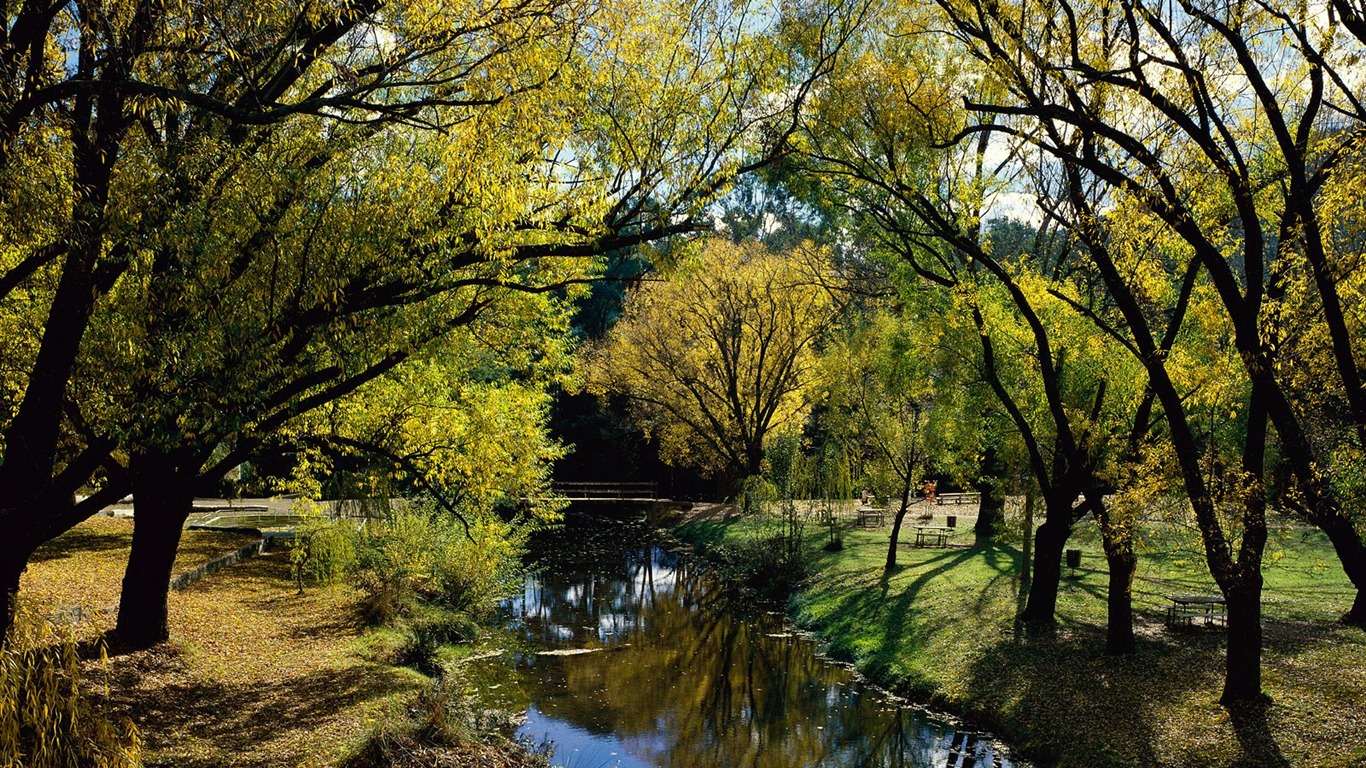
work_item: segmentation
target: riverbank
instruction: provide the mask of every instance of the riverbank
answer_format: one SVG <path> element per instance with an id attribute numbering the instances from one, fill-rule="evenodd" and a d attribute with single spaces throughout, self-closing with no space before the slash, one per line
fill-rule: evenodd
<path id="1" fill-rule="evenodd" d="M 1366 763 L 1366 720 L 1356 714 L 1366 695 L 1366 633 L 1333 622 L 1350 602 L 1351 590 L 1322 534 L 1286 526 L 1274 532 L 1266 569 L 1264 686 L 1272 703 L 1234 716 L 1217 704 L 1224 660 L 1221 631 L 1169 631 L 1164 624 L 1165 595 L 1213 590 L 1197 550 L 1180 531 L 1147 537 L 1134 587 L 1139 650 L 1133 658 L 1104 657 L 1106 565 L 1095 533 L 1083 525 L 1072 545 L 1082 550 L 1082 566 L 1064 576 L 1059 603 L 1059 630 L 1054 638 L 1023 639 L 1015 632 L 1020 554 L 1017 546 L 970 547 L 966 530 L 950 548 L 901 549 L 897 571 L 883 574 L 889 528 L 843 528 L 843 551 L 826 552 L 827 531 L 809 525 L 804 544 L 812 574 L 788 605 L 796 623 L 818 633 L 831 656 L 850 662 L 881 685 L 984 724 L 1040 765 L 1095 768 L 1106 766 L 1302 766 L 1356 768 Z M 724 544 L 734 548 L 769 531 L 771 522 L 713 514 L 672 528 L 675 535 L 705 554 Z"/>
<path id="2" fill-rule="evenodd" d="M 398 724 L 411 717 L 417 697 L 433 689 L 433 680 L 393 662 L 399 640 L 393 631 L 366 629 L 356 616 L 357 593 L 347 587 L 311 588 L 298 595 L 286 551 L 274 550 L 235 564 L 171 594 L 169 606 L 172 641 L 151 649 L 110 659 L 107 708 L 134 719 L 146 740 L 146 765 L 188 768 L 365 765 L 358 755 L 382 728 L 394 739 L 404 739 Z M 24 577 L 21 594 L 48 613 L 84 616 L 84 633 L 109 629 L 131 538 L 131 520 L 95 517 L 38 551 Z M 478 737 L 456 747 L 427 751 L 419 765 L 525 768 L 546 764 L 514 743 Z M 243 537 L 215 532 L 188 531 L 175 566 L 178 573 L 241 547 Z"/>

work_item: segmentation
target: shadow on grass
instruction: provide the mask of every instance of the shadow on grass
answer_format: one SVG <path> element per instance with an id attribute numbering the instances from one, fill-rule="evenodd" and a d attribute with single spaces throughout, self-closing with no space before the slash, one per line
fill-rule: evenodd
<path id="1" fill-rule="evenodd" d="M 1216 690 L 1220 680 L 1218 644 L 1204 643 L 1188 646 L 1143 642 L 1138 657 L 1116 658 L 1103 656 L 1104 633 L 1077 629 L 1056 639 L 998 643 L 987 648 L 972 665 L 965 695 L 971 709 L 993 721 L 1022 748 L 1046 764 L 1105 767 L 1161 765 L 1155 741 L 1166 733 L 1164 719 L 1172 702 L 1188 699 L 1194 690 Z"/>
<path id="2" fill-rule="evenodd" d="M 221 766 L 225 755 L 233 755 L 232 766 L 270 766 L 282 764 L 291 741 L 334 721 L 340 712 L 388 697 L 399 688 L 394 673 L 379 667 L 359 666 L 340 670 L 324 670 L 261 684 L 238 685 L 191 680 L 179 675 L 167 675 L 129 692 L 136 680 L 119 680 L 116 703 L 133 713 L 152 750 L 171 748 L 171 753 L 147 765 Z M 183 748 L 196 742 L 211 746 L 204 754 L 185 755 Z"/>
<path id="3" fill-rule="evenodd" d="M 39 547 L 30 558 L 30 562 L 44 562 L 66 558 L 78 554 L 123 550 L 127 550 L 131 545 L 131 525 L 127 533 L 103 533 L 75 528 Z"/>
<path id="4" fill-rule="evenodd" d="M 1231 768 L 1289 768 L 1290 764 L 1283 754 L 1280 747 L 1272 733 L 1268 721 L 1267 703 L 1260 702 L 1251 704 L 1229 707 L 1228 712 L 1240 749 L 1240 754 L 1231 765 Z"/>
<path id="5" fill-rule="evenodd" d="M 826 576 L 823 591 L 842 595 L 833 609 L 819 618 L 823 633 L 833 640 L 831 650 L 837 656 L 850 659 L 872 675 L 910 689 L 927 688 L 923 681 L 911 680 L 896 669 L 898 661 L 908 655 L 908 649 L 924 645 L 927 635 L 934 630 L 933 623 L 916 603 L 926 585 L 973 561 L 983 559 L 983 551 L 976 549 L 944 549 L 925 559 L 909 562 L 904 561 L 890 573 L 879 565 L 846 570 Z M 1008 574 L 1010 558 L 996 554 L 984 560 L 1001 574 Z"/>

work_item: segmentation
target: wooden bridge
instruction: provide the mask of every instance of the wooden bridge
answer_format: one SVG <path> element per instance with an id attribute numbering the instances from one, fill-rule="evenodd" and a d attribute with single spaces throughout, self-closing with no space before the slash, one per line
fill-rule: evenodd
<path id="1" fill-rule="evenodd" d="M 659 501 L 657 484 L 653 482 L 554 482 L 551 489 L 556 495 L 575 501 L 639 503 L 653 503 Z"/>

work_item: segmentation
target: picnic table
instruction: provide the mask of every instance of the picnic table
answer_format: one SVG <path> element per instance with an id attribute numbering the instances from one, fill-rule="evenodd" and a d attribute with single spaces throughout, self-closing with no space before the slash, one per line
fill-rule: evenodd
<path id="1" fill-rule="evenodd" d="M 878 507 L 858 507 L 856 522 L 860 527 L 880 527 L 884 524 L 885 514 L 885 509 Z"/>
<path id="2" fill-rule="evenodd" d="M 1191 627 L 1196 619 L 1202 619 L 1206 626 L 1225 623 L 1227 618 L 1225 598 L 1217 595 L 1174 595 L 1167 597 L 1171 602 L 1167 610 L 1167 625 L 1174 627 L 1180 625 Z"/>
<path id="3" fill-rule="evenodd" d="M 913 529 L 915 533 L 915 540 L 913 546 L 918 547 L 934 546 L 939 547 L 947 547 L 948 536 L 954 529 L 947 526 L 925 525 L 914 525 Z"/>
<path id="4" fill-rule="evenodd" d="M 948 503 L 958 504 L 965 503 L 980 503 L 980 493 L 972 492 L 966 492 L 964 493 L 940 493 L 935 495 L 935 503 L 941 505 Z"/>

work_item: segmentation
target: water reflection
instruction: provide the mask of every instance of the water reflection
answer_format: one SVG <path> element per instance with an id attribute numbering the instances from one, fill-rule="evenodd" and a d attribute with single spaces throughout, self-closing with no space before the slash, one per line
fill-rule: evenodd
<path id="1" fill-rule="evenodd" d="M 521 596 L 504 605 L 510 630 L 531 649 L 481 663 L 481 684 L 492 705 L 526 711 L 528 720 L 519 732 L 535 740 L 549 739 L 555 744 L 555 761 L 573 768 L 695 768 L 706 766 L 743 768 L 965 766 L 1011 766 L 991 740 L 961 733 L 860 683 L 848 670 L 817 658 L 810 640 L 786 631 L 780 616 L 757 611 L 704 575 L 695 563 L 651 545 L 619 549 L 598 560 L 594 568 L 553 568 L 529 579 Z"/>

